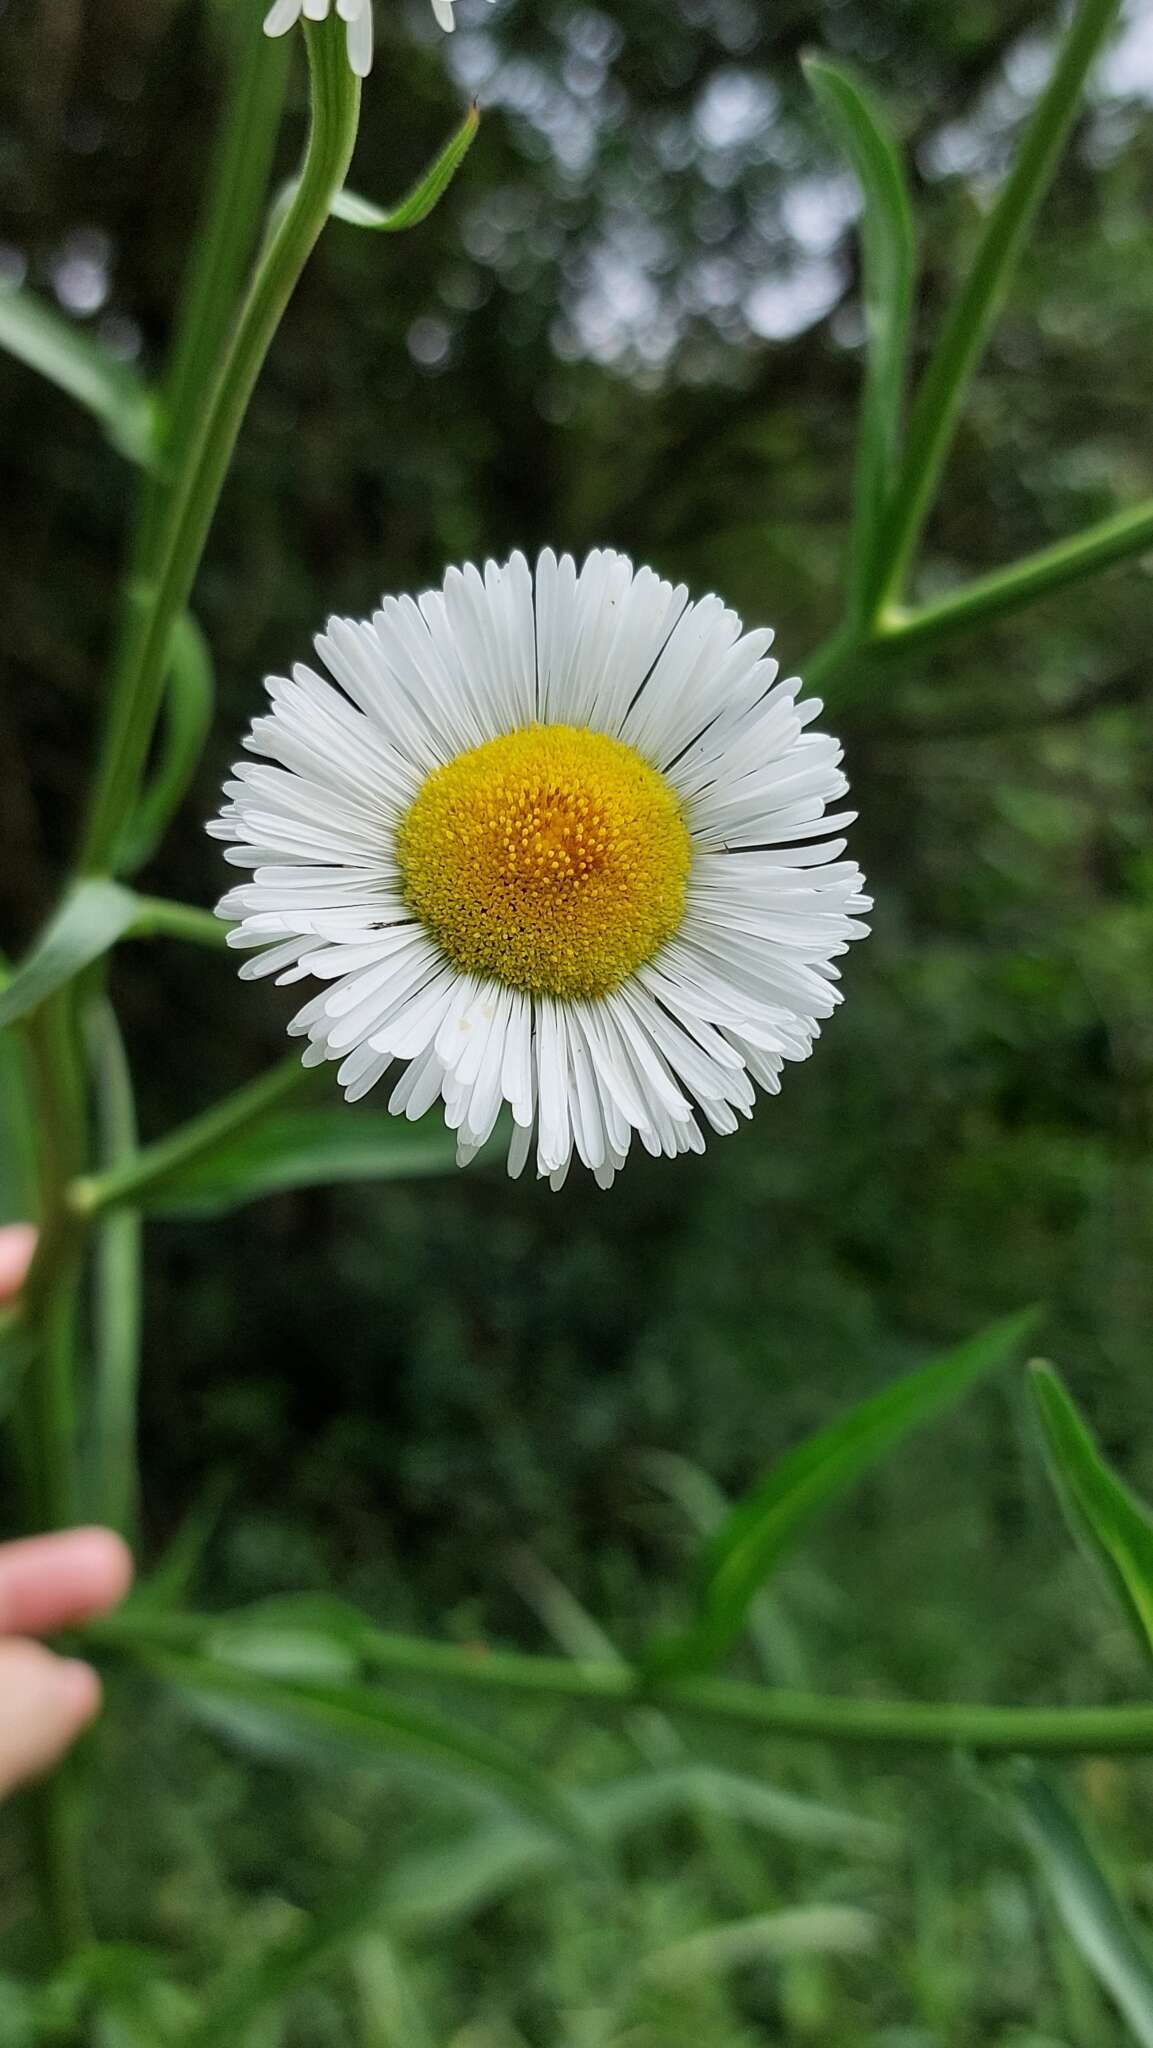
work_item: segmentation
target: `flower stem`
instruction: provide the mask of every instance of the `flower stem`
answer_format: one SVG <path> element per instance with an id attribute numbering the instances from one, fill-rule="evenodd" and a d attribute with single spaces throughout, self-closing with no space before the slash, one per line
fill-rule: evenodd
<path id="1" fill-rule="evenodd" d="M 175 1174 L 209 1156 L 218 1145 L 231 1140 L 277 1106 L 309 1079 L 309 1070 L 302 1067 L 299 1056 L 294 1052 L 258 1077 L 156 1143 L 145 1147 L 111 1168 L 73 1183 L 69 1198 L 76 1215 L 89 1216 L 134 1202 Z"/>
<path id="2" fill-rule="evenodd" d="M 91 1439 L 86 1448 L 87 1497 L 95 1517 L 132 1541 L 136 1532 L 139 1491 L 136 1446 L 142 1300 L 142 1221 L 138 1212 L 127 1206 L 98 1220 L 94 1253 L 94 1367 L 91 1410 Z M 100 1158 L 109 1170 L 124 1166 L 136 1156 L 136 1122 L 132 1078 L 112 1005 L 103 1003 L 95 1018 L 92 1033 L 92 1064 L 96 1085 Z"/>
<path id="3" fill-rule="evenodd" d="M 141 896 L 138 900 L 138 911 L 127 936 L 133 938 L 170 937 L 219 951 L 226 949 L 228 927 L 211 912 L 169 899 Z"/>
<path id="4" fill-rule="evenodd" d="M 26 1028 L 38 1123 L 40 1193 L 39 1242 L 25 1291 L 25 1313 L 32 1350 L 21 1393 L 21 1424 L 28 1455 L 28 1521 L 35 1528 L 65 1527 L 74 1518 L 77 1492 L 75 1358 L 77 1303 L 84 1222 L 68 1204 L 67 1187 L 84 1162 L 86 1103 L 77 1027 L 77 993 L 74 986 L 51 997 L 28 1017 Z M 89 1938 L 83 1876 L 83 1826 L 77 1764 L 69 1762 L 27 1796 L 33 1862 L 41 1897 L 44 1934 L 57 1960 L 63 1961 Z"/>
<path id="5" fill-rule="evenodd" d="M 297 281 L 329 215 L 332 199 L 343 183 L 355 141 L 361 90 L 346 61 L 343 24 L 336 16 L 306 27 L 312 78 L 311 124 L 303 171 L 292 202 L 260 259 L 217 378 L 208 384 L 202 410 L 179 453 L 182 465 L 161 513 L 146 585 L 134 606 L 112 684 L 108 720 L 80 863 L 83 872 L 103 873 L 113 865 L 125 820 L 130 816 L 163 695 L 171 636 L 189 597 L 236 442 L 257 378 Z"/>
<path id="6" fill-rule="evenodd" d="M 773 1689 L 722 1677 L 690 1677 L 645 1683 L 640 1673 L 623 1663 L 557 1658 L 449 1645 L 391 1634 L 366 1626 L 356 1645 L 365 1669 L 449 1687 L 578 1701 L 614 1712 L 632 1712 L 642 1702 L 668 1713 L 782 1737 L 887 1747 L 969 1749 L 984 1753 L 1153 1753 L 1153 1705 L 1095 1707 L 1011 1707 L 844 1698 Z M 88 1626 L 89 1641 L 147 1661 L 150 1652 L 196 1651 L 195 1667 L 202 1677 L 212 1672 L 212 1638 L 222 1623 L 206 1617 L 159 1615 L 131 1609 Z"/>

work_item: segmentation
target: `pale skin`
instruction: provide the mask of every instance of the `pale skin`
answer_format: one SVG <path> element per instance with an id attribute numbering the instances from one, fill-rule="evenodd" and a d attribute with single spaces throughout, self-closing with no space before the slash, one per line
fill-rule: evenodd
<path id="1" fill-rule="evenodd" d="M 132 1561 L 126 1545 L 114 1532 L 94 1526 L 0 1545 L 0 1798 L 49 1769 L 92 1721 L 100 1705 L 100 1681 L 89 1664 L 54 1654 L 36 1638 L 55 1633 L 114 1608 L 126 1594 L 132 1579 Z M 19 1296 L 35 1246 L 35 1230 L 22 1224 L 0 1228 L 0 1306 L 13 1302 Z"/>

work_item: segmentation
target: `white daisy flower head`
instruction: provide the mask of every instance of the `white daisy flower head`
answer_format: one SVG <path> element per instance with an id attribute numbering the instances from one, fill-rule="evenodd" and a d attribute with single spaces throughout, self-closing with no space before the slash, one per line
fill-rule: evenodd
<path id="1" fill-rule="evenodd" d="M 232 946 L 257 950 L 240 974 L 322 983 L 288 1027 L 308 1040 L 305 1065 L 334 1061 L 349 1101 L 390 1077 L 390 1110 L 417 1119 L 440 1098 L 463 1165 L 487 1142 L 506 1103 L 514 1121 L 508 1168 L 517 1175 L 534 1149 L 537 1172 L 559 1188 L 574 1155 L 607 1187 L 637 1139 L 653 1155 L 703 1150 L 703 1127 L 729 1134 L 752 1111 L 757 1087 L 775 1094 L 785 1061 L 804 1059 L 839 998 L 836 966 L 870 906 L 840 833 L 854 813 L 829 814 L 847 792 L 837 740 L 811 729 L 820 703 L 798 703 L 799 679 L 779 680 L 768 629 L 748 631 L 716 595 L 697 600 L 614 551 L 594 550 L 582 567 L 545 549 L 533 570 L 524 557 L 448 570 L 440 590 L 385 600 L 369 621 L 333 618 L 314 644 L 326 674 L 305 664 L 267 682 L 272 707 L 254 722 L 245 744 L 261 760 L 237 765 L 213 831 L 251 877 L 219 903 Z"/>
<path id="2" fill-rule="evenodd" d="M 291 30 L 302 16 L 307 20 L 318 21 L 327 19 L 334 6 L 336 14 L 346 23 L 348 57 L 352 72 L 365 78 L 371 70 L 373 51 L 373 25 L 372 0 L 274 0 L 263 22 L 266 35 L 277 37 Z"/>

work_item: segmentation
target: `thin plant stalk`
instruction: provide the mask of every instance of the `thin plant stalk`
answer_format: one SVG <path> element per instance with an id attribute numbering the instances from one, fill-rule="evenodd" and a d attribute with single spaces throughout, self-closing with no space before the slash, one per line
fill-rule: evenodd
<path id="1" fill-rule="evenodd" d="M 131 814 L 163 695 L 171 636 L 191 592 L 240 428 L 264 360 L 301 273 L 330 214 L 333 198 L 343 184 L 355 143 L 361 90 L 345 59 L 343 22 L 334 17 L 306 26 L 312 80 L 311 123 L 303 170 L 291 203 L 261 258 L 217 377 L 209 382 L 203 408 L 180 451 L 181 469 L 174 477 L 157 533 L 154 569 L 142 590 L 112 682 L 108 718 L 80 861 L 84 873 L 106 873 L 114 863 L 124 822 Z"/>

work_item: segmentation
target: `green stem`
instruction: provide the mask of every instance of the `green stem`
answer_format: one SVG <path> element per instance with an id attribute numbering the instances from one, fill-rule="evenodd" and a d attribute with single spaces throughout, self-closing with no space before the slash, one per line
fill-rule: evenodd
<path id="1" fill-rule="evenodd" d="M 230 90 L 209 175 L 163 390 L 165 472 L 179 475 L 198 427 L 204 392 L 211 383 L 234 319 L 247 267 L 256 250 L 277 141 L 293 43 L 289 37 L 273 41 L 258 33 L 253 7 L 241 5 L 221 27 L 233 45 Z"/>
<path id="2" fill-rule="evenodd" d="M 99 1220 L 95 1242 L 94 1371 L 90 1457 L 90 1492 L 96 1517 L 132 1541 L 135 1536 L 139 1490 L 136 1448 L 141 1331 L 142 1223 L 138 1212 L 126 1206 Z M 99 1012 L 93 1036 L 101 1164 L 109 1171 L 124 1167 L 135 1157 L 137 1141 L 132 1079 L 114 1011 L 105 1003 Z"/>
<path id="3" fill-rule="evenodd" d="M 964 1748 L 982 1752 L 1067 1753 L 1153 1752 L 1153 1705 L 1074 1708 L 1023 1708 L 842 1698 L 767 1688 L 726 1678 L 698 1677 L 643 1684 L 639 1672 L 618 1663 L 531 1656 L 510 1652 L 459 1648 L 366 1629 L 356 1646 L 364 1666 L 373 1671 L 452 1687 L 578 1701 L 615 1712 L 632 1712 L 640 1702 L 659 1706 L 664 1712 L 774 1736 L 893 1747 Z M 93 1644 L 147 1657 L 149 1651 L 209 1649 L 218 1625 L 203 1617 L 149 1615 L 131 1609 L 91 1625 L 85 1633 Z M 199 1670 L 208 1673 L 214 1660 L 201 1652 L 196 1659 Z"/>
<path id="4" fill-rule="evenodd" d="M 329 215 L 332 199 L 343 183 L 355 143 L 360 91 L 346 60 L 343 23 L 335 17 L 305 25 L 312 76 L 311 126 L 303 171 L 290 207 L 263 253 L 219 372 L 181 452 L 183 466 L 161 515 L 149 585 L 134 611 L 112 686 L 108 720 L 81 859 L 83 872 L 104 873 L 114 860 L 125 819 L 131 814 L 163 694 L 171 635 L 189 597 L 242 422 L 264 360 L 302 270 Z"/>
<path id="5" fill-rule="evenodd" d="M 1036 108 L 1013 165 L 983 231 L 973 266 L 948 316 L 941 338 L 926 371 L 912 413 L 902 479 L 883 531 L 880 553 L 886 564 L 878 607 L 879 616 L 899 601 L 915 549 L 933 503 L 967 388 L 1002 304 L 1022 245 L 1054 174 L 1078 104 L 1087 73 L 1119 11 L 1120 0 L 1084 0 L 1060 51 L 1051 79 Z"/>
<path id="6" fill-rule="evenodd" d="M 83 1223 L 66 1198 L 69 1185 L 84 1165 L 85 1105 L 82 1072 L 76 1040 L 75 989 L 52 996 L 28 1017 L 26 1028 L 37 1110 L 40 1182 L 39 1241 L 25 1292 L 25 1316 L 32 1338 L 33 1360 L 23 1389 L 37 1454 L 35 1520 L 43 1527 L 64 1527 L 74 1517 L 76 1428 L 74 1370 L 76 1305 Z"/>
<path id="7" fill-rule="evenodd" d="M 1012 564 L 971 582 L 930 605 L 908 612 L 893 610 L 881 616 L 869 653 L 898 657 L 954 633 L 968 631 L 1030 603 L 1038 597 L 1088 577 L 1121 560 L 1153 547 L 1153 501 L 1147 500 Z"/>
<path id="8" fill-rule="evenodd" d="M 40 1191 L 39 1242 L 25 1291 L 25 1311 L 32 1353 L 21 1391 L 21 1425 L 29 1456 L 28 1521 L 34 1528 L 66 1527 L 74 1518 L 76 1498 L 76 1437 L 75 1349 L 78 1287 L 84 1224 L 67 1202 L 68 1183 L 83 1166 L 85 1145 L 85 1092 L 77 1039 L 76 990 L 54 994 L 25 1023 L 38 1122 Z M 83 1877 L 83 1813 L 75 1761 L 66 1764 L 26 1797 L 45 1937 L 57 1961 L 63 1962 L 90 1938 Z"/>
<path id="9" fill-rule="evenodd" d="M 251 1126 L 307 1082 L 311 1071 L 302 1067 L 298 1054 L 293 1054 L 160 1141 L 143 1148 L 116 1166 L 96 1175 L 75 1180 L 70 1191 L 70 1201 L 75 1214 L 89 1216 L 135 1201 L 176 1173 L 210 1155 L 221 1144 Z"/>
<path id="10" fill-rule="evenodd" d="M 215 950 L 226 948 L 228 926 L 210 912 L 168 899 L 140 896 L 138 900 L 138 911 L 126 936 L 132 938 L 170 937 Z"/>

